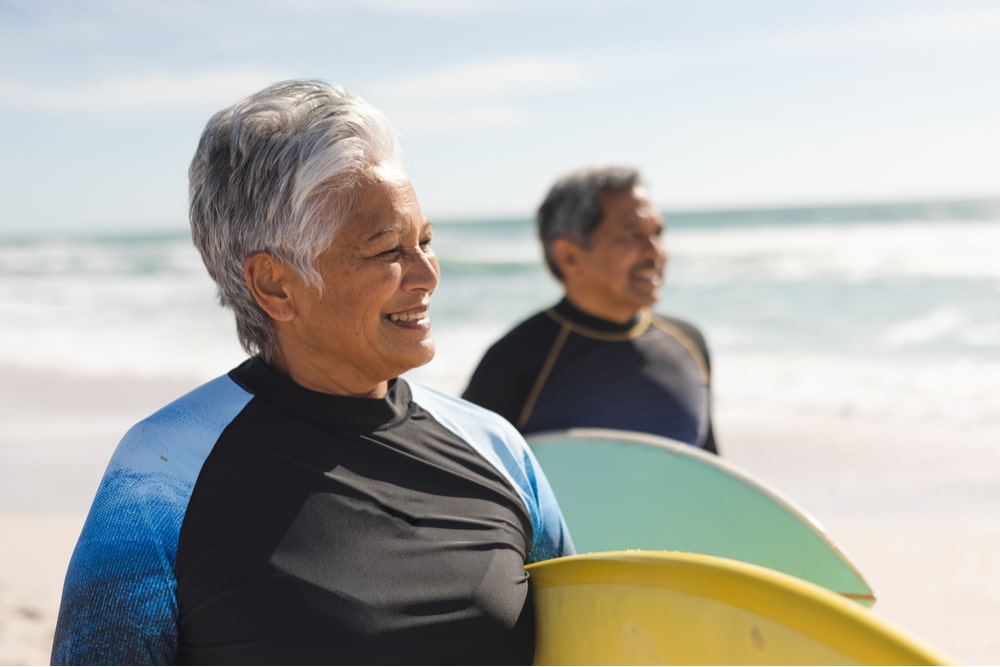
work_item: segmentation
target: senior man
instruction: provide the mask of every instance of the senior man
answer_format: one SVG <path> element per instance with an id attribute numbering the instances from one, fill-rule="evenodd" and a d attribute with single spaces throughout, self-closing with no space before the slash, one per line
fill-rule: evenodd
<path id="1" fill-rule="evenodd" d="M 581 427 L 604 428 L 645 432 L 676 440 L 719 454 L 712 427 L 710 357 L 702 330 L 686 320 L 652 311 L 661 294 L 667 258 L 664 222 L 652 202 L 638 170 L 628 166 L 600 165 L 581 168 L 565 174 L 553 185 L 537 213 L 538 232 L 548 268 L 564 289 L 561 302 L 520 322 L 486 351 L 462 396 L 507 417 L 525 434 Z"/>

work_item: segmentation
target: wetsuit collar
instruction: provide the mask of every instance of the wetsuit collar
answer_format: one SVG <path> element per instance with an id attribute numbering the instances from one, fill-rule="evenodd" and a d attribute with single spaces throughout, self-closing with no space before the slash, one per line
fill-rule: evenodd
<path id="1" fill-rule="evenodd" d="M 564 298 L 551 309 L 562 317 L 589 329 L 611 333 L 627 333 L 637 327 L 644 318 L 644 311 L 639 313 L 626 323 L 618 323 L 593 316 L 579 309 L 565 298 Z"/>
<path id="2" fill-rule="evenodd" d="M 379 430 L 395 424 L 407 418 L 411 401 L 410 388 L 403 379 L 390 380 L 387 395 L 383 398 L 360 398 L 327 394 L 306 389 L 285 376 L 278 373 L 259 357 L 253 357 L 228 373 L 232 379 L 249 391 L 281 409 L 311 421 L 329 426 L 357 430 Z"/>

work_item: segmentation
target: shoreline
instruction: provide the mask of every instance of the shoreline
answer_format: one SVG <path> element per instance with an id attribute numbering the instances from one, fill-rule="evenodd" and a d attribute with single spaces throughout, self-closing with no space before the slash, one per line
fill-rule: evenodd
<path id="1" fill-rule="evenodd" d="M 872 611 L 896 628 L 962 664 L 1000 663 L 1000 638 L 993 627 L 1000 616 L 1000 580 L 994 572 L 1000 548 L 1000 424 L 961 425 L 814 415 L 769 417 L 717 408 L 716 427 L 724 458 L 769 485 L 815 518 L 873 587 L 877 600 Z M 82 377 L 26 368 L 0 367 L 5 431 L 0 437 L 0 530 L 7 536 L 0 557 L 0 664 L 47 664 L 65 568 L 104 466 L 122 434 L 134 423 L 202 382 L 191 378 L 138 379 L 123 377 Z"/>

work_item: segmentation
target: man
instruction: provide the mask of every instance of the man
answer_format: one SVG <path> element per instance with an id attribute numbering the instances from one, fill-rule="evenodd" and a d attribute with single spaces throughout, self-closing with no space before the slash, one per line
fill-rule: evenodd
<path id="1" fill-rule="evenodd" d="M 663 241 L 664 225 L 635 169 L 615 166 L 583 168 L 566 175 L 555 183 L 537 214 L 538 230 L 547 266 L 564 288 L 564 298 L 555 306 L 520 323 L 486 352 L 462 397 L 500 413 L 526 434 L 577 427 L 599 427 L 652 433 L 718 453 L 712 427 L 709 353 L 704 338 L 696 327 L 682 320 L 652 313 L 650 309 L 660 296 L 667 256 Z"/>
<path id="2" fill-rule="evenodd" d="M 53 663 L 319 664 L 531 662 L 535 630 L 524 564 L 573 552 L 566 527 L 547 481 L 518 432 L 491 412 L 398 378 L 434 356 L 429 306 L 441 272 L 431 246 L 431 230 L 402 167 L 396 133 L 376 110 L 340 88 L 319 82 L 293 81 L 276 84 L 211 117 L 190 167 L 190 218 L 193 237 L 224 304 L 234 310 L 239 338 L 251 359 L 174 402 L 130 429 L 112 458 L 69 566 L 53 647 Z"/>

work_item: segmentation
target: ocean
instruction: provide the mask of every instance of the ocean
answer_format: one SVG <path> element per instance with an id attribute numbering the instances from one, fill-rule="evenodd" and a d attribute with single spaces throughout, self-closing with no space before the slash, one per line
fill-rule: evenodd
<path id="1" fill-rule="evenodd" d="M 666 288 L 656 310 L 688 319 L 702 327 L 711 346 L 716 410 L 743 410 L 764 414 L 823 414 L 881 420 L 893 419 L 1000 423 L 1000 200 L 665 213 L 669 259 Z M 185 223 L 173 232 L 125 234 L 0 235 L 0 365 L 59 370 L 82 374 L 210 379 L 242 360 L 230 313 L 217 305 L 215 290 L 191 244 Z M 546 273 L 530 219 L 435 221 L 434 245 L 442 267 L 442 280 L 430 309 L 438 354 L 432 362 L 408 375 L 449 392 L 460 394 L 482 351 L 510 326 L 560 298 L 559 285 Z"/>

